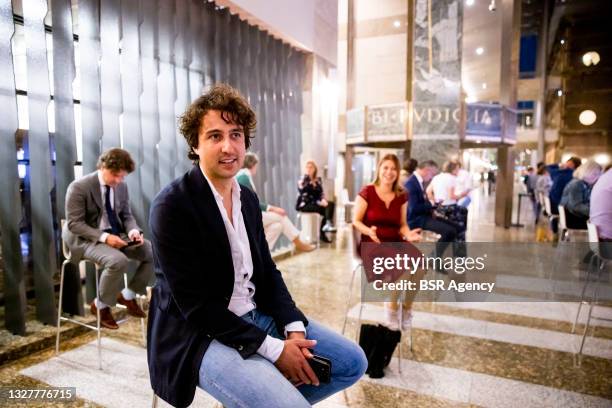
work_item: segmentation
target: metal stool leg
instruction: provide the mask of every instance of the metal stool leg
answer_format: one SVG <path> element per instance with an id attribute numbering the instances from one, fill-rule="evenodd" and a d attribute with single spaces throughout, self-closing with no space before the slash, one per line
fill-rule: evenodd
<path id="1" fill-rule="evenodd" d="M 597 256 L 593 255 L 590 260 L 589 265 L 587 269 L 587 274 L 585 282 L 583 287 L 579 304 L 578 308 L 572 328 L 572 333 L 575 333 L 575 331 L 581 310 L 583 304 L 586 291 L 590 278 L 591 270 L 594 266 L 594 261 L 596 257 Z"/>
<path id="2" fill-rule="evenodd" d="M 351 280 L 349 286 L 349 292 L 344 320 L 342 328 L 341 334 L 345 334 L 346 327 L 348 319 L 348 314 L 350 310 L 350 306 L 351 304 L 353 287 L 356 275 L 362 264 L 358 264 L 353 270 Z"/>
<path id="3" fill-rule="evenodd" d="M 152 407 L 153 408 L 157 408 L 158 402 L 158 398 L 156 394 L 154 393 L 153 392 Z"/>
<path id="4" fill-rule="evenodd" d="M 60 285 L 58 305 L 57 325 L 56 334 L 56 345 L 55 349 L 56 355 L 59 354 L 60 331 L 61 325 L 62 305 L 63 299 L 63 295 L 64 273 L 66 264 L 70 262 L 68 260 L 64 260 L 61 267 L 60 276 Z"/>
<path id="5" fill-rule="evenodd" d="M 399 309 L 398 318 L 399 322 L 398 323 L 398 327 L 400 328 L 400 332 L 404 332 L 402 331 L 403 309 L 403 300 L 401 295 L 398 300 L 399 300 Z M 402 372 L 402 350 L 401 335 L 400 337 L 400 341 L 398 345 L 398 371 L 400 375 Z"/>
<path id="6" fill-rule="evenodd" d="M 605 263 L 602 262 L 598 270 L 597 276 L 595 284 L 594 293 L 593 297 L 590 302 L 584 332 L 581 341 L 580 348 L 578 353 L 579 357 L 582 353 L 585 341 L 588 331 L 590 324 L 592 313 L 593 306 L 597 303 L 598 299 L 599 284 L 601 273 L 602 267 Z"/>
<path id="7" fill-rule="evenodd" d="M 96 320 L 97 320 L 96 324 L 97 338 L 98 360 L 98 368 L 102 371 L 102 366 L 101 362 L 102 358 L 101 353 L 101 330 L 100 323 L 101 325 L 100 309 L 96 304 Z M 96 295 L 96 299 L 93 300 L 95 304 L 95 300 L 99 298 L 99 278 L 98 269 L 96 265 L 95 272 Z"/>

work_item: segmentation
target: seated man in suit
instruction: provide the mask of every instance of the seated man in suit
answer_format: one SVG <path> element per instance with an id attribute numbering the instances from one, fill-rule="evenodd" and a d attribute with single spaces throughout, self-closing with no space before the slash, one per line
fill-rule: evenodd
<path id="1" fill-rule="evenodd" d="M 262 219 L 267 242 L 271 250 L 282 233 L 295 245 L 296 250 L 302 252 L 309 252 L 317 248 L 313 245 L 302 242 L 299 238 L 299 231 L 293 224 L 283 208 L 277 207 L 260 200 L 260 208 L 262 212 Z M 255 153 L 250 152 L 245 155 L 243 167 L 238 173 L 236 177 L 239 184 L 248 188 L 256 194 L 255 186 L 252 179 L 256 174 L 258 166 L 259 160 Z"/>
<path id="2" fill-rule="evenodd" d="M 235 177 L 242 166 L 256 123 L 255 113 L 242 96 L 228 85 L 216 85 L 190 105 L 180 119 L 180 128 L 189 148 L 188 157 L 196 163 L 191 170 L 164 188 L 155 199 L 151 207 L 150 217 L 157 281 L 152 297 L 148 327 L 147 353 L 152 388 L 157 395 L 173 405 L 183 407 L 192 403 L 197 385 L 228 407 L 307 407 L 355 383 L 365 372 L 367 361 L 359 346 L 316 322 L 307 319 L 295 304 L 270 254 L 266 240 L 257 196 L 247 188 L 241 188 Z M 330 383 L 320 383 L 308 362 L 314 353 L 332 360 Z"/>
<path id="3" fill-rule="evenodd" d="M 71 252 L 72 261 L 77 262 L 82 259 L 93 261 L 103 268 L 99 283 L 99 297 L 92 302 L 90 308 L 92 314 L 96 315 L 99 308 L 101 326 L 111 329 L 119 328 L 110 309 L 117 302 L 127 307 L 128 314 L 138 317 L 145 317 L 145 314 L 135 301 L 136 293 L 144 293 L 147 284 L 153 276 L 153 259 L 150 241 L 144 239 L 130 209 L 127 185 L 123 181 L 126 175 L 134 170 L 134 162 L 127 151 L 116 147 L 103 153 L 98 160 L 98 170 L 72 182 L 68 188 L 66 196 L 66 222 L 62 235 Z M 124 274 L 127 270 L 129 259 L 138 260 L 140 264 L 134 275 L 123 290 Z"/>
<path id="4" fill-rule="evenodd" d="M 438 166 L 434 161 L 428 160 L 419 163 L 413 174 L 406 182 L 405 187 L 408 197 L 407 221 L 410 228 L 420 228 L 424 230 L 429 230 L 441 235 L 440 239 L 436 246 L 436 256 L 442 256 L 445 250 L 450 243 L 457 240 L 458 233 L 457 229 L 452 223 L 440 218 L 435 218 L 433 213 L 434 207 L 428 199 L 425 192 L 424 183 L 428 183 L 437 172 Z M 456 247 L 452 246 L 454 255 L 459 256 L 455 251 Z"/>

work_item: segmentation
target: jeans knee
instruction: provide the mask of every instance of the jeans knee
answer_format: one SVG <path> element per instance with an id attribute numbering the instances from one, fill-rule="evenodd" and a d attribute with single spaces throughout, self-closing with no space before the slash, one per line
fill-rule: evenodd
<path id="1" fill-rule="evenodd" d="M 352 384 L 356 382 L 364 375 L 366 371 L 368 366 L 368 362 L 365 354 L 362 348 L 355 343 L 351 349 L 347 350 L 347 353 L 350 357 L 349 361 L 351 361 L 348 372 L 346 374 L 346 380 Z"/>

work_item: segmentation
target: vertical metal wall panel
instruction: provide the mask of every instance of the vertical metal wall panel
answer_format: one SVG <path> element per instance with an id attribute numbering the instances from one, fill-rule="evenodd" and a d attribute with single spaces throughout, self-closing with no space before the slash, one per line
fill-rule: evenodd
<path id="1" fill-rule="evenodd" d="M 57 269 L 51 200 L 52 176 L 47 110 L 50 102 L 50 93 L 44 20 L 47 10 L 47 0 L 31 0 L 23 4 L 24 20 L 24 31 L 26 42 L 26 50 L 28 89 L 28 105 L 29 121 L 28 142 L 30 157 L 33 271 L 36 296 L 36 318 L 44 323 L 53 324 L 56 320 L 56 316 L 53 277 Z"/>
<path id="2" fill-rule="evenodd" d="M 79 5 L 79 41 L 80 63 L 81 111 L 82 135 L 82 155 L 83 175 L 96 170 L 97 159 L 100 154 L 102 131 L 102 123 L 100 101 L 100 78 L 98 65 L 100 57 L 100 31 L 99 21 L 100 15 L 99 0 L 80 0 Z"/>
<path id="3" fill-rule="evenodd" d="M 139 28 L 142 77 L 142 88 L 139 99 L 140 103 L 142 139 L 142 156 L 141 175 L 143 202 L 146 216 L 155 195 L 159 190 L 159 179 L 157 169 L 157 145 L 159 141 L 158 97 L 156 84 L 157 78 L 157 62 L 155 58 L 156 38 L 157 0 L 141 0 L 141 22 Z"/>
<path id="4" fill-rule="evenodd" d="M 215 26 L 216 33 L 215 38 L 215 82 L 229 82 L 229 53 L 228 40 L 229 34 L 230 14 L 228 8 L 218 10 L 215 14 L 216 17 Z"/>
<path id="5" fill-rule="evenodd" d="M 229 20 L 227 37 L 228 47 L 228 82 L 230 84 L 241 92 L 243 92 L 240 86 L 239 80 L 240 76 L 240 44 L 241 40 L 240 31 L 240 20 L 238 16 L 234 14 L 229 16 Z"/>
<path id="6" fill-rule="evenodd" d="M 122 95 L 120 71 L 119 46 L 120 0 L 105 0 L 100 2 L 100 45 L 101 49 L 100 76 L 102 126 L 103 130 L 102 137 L 102 151 L 115 147 L 121 147 L 120 128 L 120 116 L 122 112 Z"/>
<path id="7" fill-rule="evenodd" d="M 252 141 L 251 150 L 255 152 L 259 152 L 261 147 L 261 138 L 259 130 L 258 130 L 261 125 L 261 101 L 259 53 L 260 48 L 259 35 L 259 29 L 255 26 L 249 26 L 249 34 L 248 38 L 249 44 L 249 61 L 248 88 L 249 100 L 257 115 L 257 119 L 258 123 L 256 132 Z M 259 172 L 256 176 L 255 182 L 261 181 L 261 175 L 264 172 Z"/>
<path id="8" fill-rule="evenodd" d="M 3 262 L 4 284 L 2 289 L 5 302 L 5 328 L 15 334 L 25 335 L 25 319 L 26 303 L 23 259 L 22 261 L 19 234 L 19 224 L 21 216 L 21 201 L 19 193 L 19 180 L 17 162 L 15 136 L 18 126 L 17 106 L 13 60 L 11 41 L 15 31 L 11 0 L 0 0 L 0 107 L 0 171 L 0 187 L 2 191 L 0 195 L 0 242 Z"/>
<path id="9" fill-rule="evenodd" d="M 123 112 L 122 128 L 123 140 L 123 148 L 129 152 L 136 164 L 135 172 L 125 179 L 129 189 L 131 209 L 139 225 L 148 236 L 147 214 L 144 206 L 141 183 L 143 155 L 142 150 L 142 133 L 140 119 L 140 104 L 139 97 L 141 89 L 140 51 L 138 30 L 139 20 L 139 3 L 135 1 L 121 1 L 121 29 L 122 35 L 121 40 L 122 48 L 119 67 L 121 78 L 121 88 Z"/>
<path id="10" fill-rule="evenodd" d="M 216 53 L 216 45 L 217 23 L 216 8 L 214 3 L 206 3 L 202 9 L 202 21 L 204 32 L 201 43 L 202 47 L 202 54 L 204 81 L 204 88 L 218 81 L 217 73 L 215 68 L 218 61 Z"/>
<path id="11" fill-rule="evenodd" d="M 204 71 L 205 67 L 203 57 L 203 53 L 206 33 L 201 16 L 203 8 L 198 0 L 191 0 L 189 12 L 190 36 L 190 44 L 192 56 L 189 66 L 189 82 L 190 92 L 189 103 L 201 95 L 204 84 Z"/>
<path id="12" fill-rule="evenodd" d="M 237 63 L 239 68 L 238 87 L 246 98 L 249 98 L 249 81 L 253 80 L 250 67 L 251 66 L 250 45 L 249 34 L 250 36 L 249 25 L 246 21 L 239 21 L 240 40 L 240 44 L 237 50 Z"/>
<path id="13" fill-rule="evenodd" d="M 73 91 L 72 84 L 75 78 L 74 53 L 71 6 L 70 0 L 53 0 L 52 5 L 53 71 L 55 118 L 55 132 L 54 137 L 56 156 L 56 200 L 57 214 L 59 219 L 65 218 L 65 196 L 68 185 L 74 178 L 74 166 L 77 160 L 74 114 Z"/>
<path id="14" fill-rule="evenodd" d="M 187 144 L 176 124 L 176 118 L 182 114 L 190 102 L 189 68 L 192 60 L 192 33 L 190 25 L 189 10 L 190 3 L 189 0 L 176 0 L 176 8 L 175 25 L 177 29 L 174 46 L 175 56 L 176 100 L 174 106 L 174 113 L 172 119 L 176 150 L 175 151 L 176 156 L 174 162 L 174 178 L 178 177 L 188 170 L 191 166 L 187 156 Z"/>
<path id="15" fill-rule="evenodd" d="M 176 163 L 176 145 L 174 113 L 174 108 L 176 100 L 173 53 L 174 44 L 174 2 L 166 1 L 161 1 L 157 4 L 159 8 L 158 23 L 158 34 L 159 70 L 157 78 L 159 125 L 160 136 L 158 152 L 159 162 L 158 168 L 160 184 L 162 188 L 171 182 L 174 178 L 174 167 Z"/>

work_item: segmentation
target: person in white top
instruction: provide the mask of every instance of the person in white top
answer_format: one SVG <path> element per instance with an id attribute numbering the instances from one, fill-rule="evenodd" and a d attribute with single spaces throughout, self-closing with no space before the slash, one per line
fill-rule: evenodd
<path id="1" fill-rule="evenodd" d="M 470 195 L 473 188 L 472 177 L 470 173 L 466 170 L 465 170 L 461 164 L 461 162 L 457 161 L 459 168 L 457 175 L 457 182 L 455 190 L 456 194 L 460 195 L 465 193 L 465 196 L 457 201 L 457 204 L 463 207 L 467 208 L 471 202 L 471 197 Z"/>
<path id="2" fill-rule="evenodd" d="M 454 161 L 448 161 L 443 166 L 442 172 L 433 178 L 426 191 L 428 198 L 433 202 L 444 206 L 457 204 L 457 200 L 464 198 L 469 194 L 469 190 L 458 193 L 457 176 L 459 169 L 458 163 Z"/>

